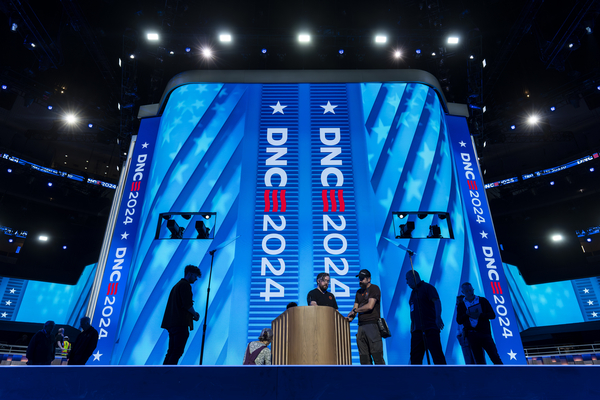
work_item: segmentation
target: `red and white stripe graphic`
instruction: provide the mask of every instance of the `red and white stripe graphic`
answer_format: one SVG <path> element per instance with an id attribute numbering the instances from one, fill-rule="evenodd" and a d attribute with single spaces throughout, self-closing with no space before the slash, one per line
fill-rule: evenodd
<path id="1" fill-rule="evenodd" d="M 285 212 L 287 207 L 285 194 L 287 190 L 265 190 L 264 193 L 265 207 L 264 212 Z"/>
<path id="2" fill-rule="evenodd" d="M 323 212 L 329 212 L 327 211 L 336 212 L 345 212 L 345 204 L 343 196 L 343 190 L 339 190 L 322 190 Z M 337 196 L 337 201 L 335 200 Z M 337 206 L 339 202 L 339 207 Z"/>
<path id="3" fill-rule="evenodd" d="M 114 283 L 109 283 L 107 293 L 107 295 L 116 295 L 118 287 L 118 282 L 112 282 Z"/>
<path id="4" fill-rule="evenodd" d="M 503 294 L 503 293 L 500 282 L 494 281 L 491 283 L 492 290 L 494 294 Z"/>

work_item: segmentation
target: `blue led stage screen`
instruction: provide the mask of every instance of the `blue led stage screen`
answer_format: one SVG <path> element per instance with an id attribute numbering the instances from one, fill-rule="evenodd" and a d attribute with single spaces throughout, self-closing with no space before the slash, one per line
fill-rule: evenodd
<path id="1" fill-rule="evenodd" d="M 199 265 L 204 276 L 193 286 L 195 307 L 200 313 L 180 364 L 199 363 L 210 256 L 208 251 L 239 236 L 237 240 L 216 252 L 211 285 L 204 365 L 240 365 L 246 345 L 293 301 L 303 306 L 319 272 L 331 273 L 331 288 L 344 315 L 351 310 L 359 285 L 356 276 L 362 267 L 371 270 L 372 282 L 382 288 L 381 311 L 394 335 L 384 342 L 387 364 L 409 363 L 410 323 L 408 298 L 411 294 L 404 277 L 410 266 L 408 254 L 385 238 L 415 250 L 414 266 L 424 280 L 437 286 L 443 307 L 442 344 L 450 364 L 463 364 L 461 349 L 456 338 L 455 303 L 461 282 L 471 281 L 477 293 L 488 297 L 499 317 L 491 324 L 504 364 L 525 364 L 525 360 L 480 175 L 465 117 L 448 115 L 444 102 L 432 85 L 416 82 L 290 83 L 228 83 L 187 81 L 169 91 L 159 117 L 143 119 L 133 154 L 93 320 L 101 335 L 98 351 L 91 364 L 161 364 L 168 346 L 168 333 L 160 327 L 170 289 L 182 277 L 185 264 Z M 214 213 L 213 239 L 194 239 L 194 234 L 183 234 L 184 239 L 155 239 L 161 213 Z M 392 213 L 420 211 L 433 214 L 427 223 L 437 223 L 438 214 L 447 213 L 454 238 L 399 239 Z M 359 363 L 355 340 L 352 335 L 353 362 Z M 358 328 L 356 319 L 351 325 L 353 336 Z M 178 227 L 193 232 L 193 224 Z M 415 217 L 416 231 L 421 220 Z"/>

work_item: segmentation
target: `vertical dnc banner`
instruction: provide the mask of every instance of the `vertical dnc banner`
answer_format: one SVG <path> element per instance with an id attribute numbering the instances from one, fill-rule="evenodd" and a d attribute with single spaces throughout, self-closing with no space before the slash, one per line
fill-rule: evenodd
<path id="1" fill-rule="evenodd" d="M 109 365 L 113 348 L 117 337 L 122 305 L 132 260 L 132 254 L 135 248 L 140 214 L 144 201 L 148 171 L 152 163 L 154 145 L 160 118 L 142 120 L 130 164 L 119 211 L 115 226 L 96 305 L 92 325 L 99 331 L 99 338 L 96 350 L 88 364 L 95 365 Z"/>
<path id="2" fill-rule="evenodd" d="M 516 318 L 508 290 L 509 286 L 504 271 L 488 205 L 483 182 L 478 166 L 478 162 L 465 119 L 451 116 L 446 116 L 455 166 L 459 184 L 459 188 L 463 201 L 463 208 L 467 220 L 466 225 L 470 230 L 471 240 L 476 253 L 476 257 L 486 298 L 492 306 L 496 314 L 496 319 L 490 321 L 496 345 L 504 364 L 520 365 L 526 362 Z"/>

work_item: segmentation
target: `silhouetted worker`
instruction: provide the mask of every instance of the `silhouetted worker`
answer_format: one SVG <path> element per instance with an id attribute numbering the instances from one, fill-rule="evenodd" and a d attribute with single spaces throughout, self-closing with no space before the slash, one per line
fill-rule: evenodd
<path id="1" fill-rule="evenodd" d="M 462 324 L 458 323 L 457 326 L 457 339 L 461 347 L 465 363 L 465 365 L 471 365 L 476 364 L 473 355 L 471 348 L 467 339 L 466 334 L 467 333 Z M 457 308 L 462 302 L 465 296 L 461 295 L 457 296 L 456 303 Z"/>
<path id="2" fill-rule="evenodd" d="M 193 265 L 189 265 L 185 267 L 184 276 L 171 290 L 161 326 L 163 329 L 167 329 L 169 333 L 169 347 L 163 363 L 163 365 L 176 365 L 184 352 L 186 343 L 189 337 L 189 330 L 193 330 L 193 321 L 199 321 L 199 313 L 196 312 L 193 306 L 193 295 L 191 285 L 197 281 L 201 276 L 201 272 L 199 268 Z"/>
<path id="3" fill-rule="evenodd" d="M 85 365 L 97 346 L 99 335 L 96 329 L 91 326 L 89 317 L 82 317 L 80 320 L 80 326 L 81 332 L 77 337 L 68 356 L 68 365 Z"/>
<path id="4" fill-rule="evenodd" d="M 50 365 L 55 358 L 55 337 L 51 334 L 55 326 L 54 321 L 47 321 L 44 325 L 43 329 L 37 332 L 32 338 L 27 349 L 26 356 L 28 360 L 27 365 Z"/>
<path id="5" fill-rule="evenodd" d="M 337 310 L 338 308 L 337 302 L 334 294 L 327 291 L 330 281 L 330 275 L 324 272 L 318 274 L 316 281 L 317 281 L 317 287 L 309 292 L 307 296 L 307 304 L 310 306 L 327 306 L 332 307 Z"/>
<path id="6" fill-rule="evenodd" d="M 458 303 L 456 323 L 463 324 L 467 339 L 471 348 L 476 364 L 486 364 L 485 357 L 483 350 L 485 350 L 494 364 L 503 364 L 498 353 L 497 348 L 491 335 L 491 329 L 489 321 L 496 318 L 495 312 L 487 299 L 483 297 L 474 295 L 474 289 L 470 283 L 466 282 L 461 285 L 461 289 L 464 296 L 462 304 Z"/>
<path id="7" fill-rule="evenodd" d="M 435 365 L 446 365 L 446 360 L 441 345 L 440 332 L 444 326 L 441 316 L 441 304 L 437 291 L 435 287 L 421 280 L 418 272 L 412 270 L 407 272 L 406 277 L 407 284 L 412 290 L 409 302 L 410 306 L 411 328 L 411 340 L 410 363 L 413 365 L 421 365 L 425 354 L 425 344 L 431 355 Z"/>
<path id="8" fill-rule="evenodd" d="M 358 275 L 360 288 L 355 295 L 355 302 L 352 311 L 348 314 L 347 319 L 351 322 L 358 313 L 358 329 L 356 337 L 360 361 L 361 365 L 381 364 L 385 364 L 383 357 L 383 344 L 381 334 L 377 323 L 380 317 L 380 304 L 381 292 L 378 286 L 371 283 L 371 275 L 368 270 L 362 269 Z"/>
<path id="9" fill-rule="evenodd" d="M 286 310 L 291 308 L 296 307 L 298 306 L 296 302 L 291 302 L 287 304 L 286 309 Z"/>
<path id="10" fill-rule="evenodd" d="M 267 346 L 272 342 L 273 336 L 272 328 L 264 328 L 259 336 L 258 341 L 254 341 L 249 343 L 245 352 L 243 360 L 243 365 L 271 365 L 271 358 L 272 356 L 271 351 Z"/>

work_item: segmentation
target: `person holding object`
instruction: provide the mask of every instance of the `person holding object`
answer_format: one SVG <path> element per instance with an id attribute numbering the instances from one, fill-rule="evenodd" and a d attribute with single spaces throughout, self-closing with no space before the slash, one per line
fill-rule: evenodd
<path id="1" fill-rule="evenodd" d="M 264 328 L 261 333 L 257 341 L 250 342 L 247 347 L 243 360 L 243 365 L 271 365 L 271 350 L 267 346 L 272 342 L 273 336 L 273 332 L 271 328 Z"/>
<path id="2" fill-rule="evenodd" d="M 307 304 L 310 306 L 327 306 L 332 307 L 337 310 L 338 308 L 337 302 L 334 294 L 327 291 L 330 281 L 330 275 L 324 272 L 318 274 L 316 279 L 317 283 L 317 287 L 308 293 L 307 298 Z"/>
<path id="3" fill-rule="evenodd" d="M 476 364 L 486 364 L 484 350 L 485 350 L 493 363 L 497 365 L 502 365 L 503 363 L 498 353 L 497 348 L 491 335 L 490 321 L 496 318 L 495 312 L 487 299 L 480 296 L 475 296 L 473 287 L 470 283 L 466 282 L 461 285 L 461 290 L 465 297 L 464 298 L 462 304 L 458 303 L 456 322 L 464 326 L 465 333 L 473 354 Z"/>
<path id="4" fill-rule="evenodd" d="M 85 365 L 89 358 L 96 348 L 99 336 L 98 331 L 91 326 L 91 322 L 89 317 L 82 317 L 80 320 L 80 326 L 81 332 L 77 337 L 68 356 L 68 365 Z"/>
<path id="5" fill-rule="evenodd" d="M 466 333 L 467 333 L 462 324 L 457 324 L 457 339 L 461 347 L 463 355 L 465 361 L 465 365 L 471 365 L 475 364 L 475 360 L 474 360 L 472 351 L 468 341 L 466 337 Z M 465 296 L 460 294 L 456 299 L 456 305 L 457 307 L 462 303 Z"/>
<path id="6" fill-rule="evenodd" d="M 43 329 L 37 332 L 32 338 L 26 351 L 27 365 L 50 365 L 55 358 L 55 337 L 51 335 L 55 325 L 54 321 L 47 321 L 44 325 Z"/>
<path id="7" fill-rule="evenodd" d="M 163 365 L 176 365 L 183 354 L 186 343 L 189 337 L 189 330 L 193 330 L 193 321 L 199 321 L 199 313 L 194 310 L 193 303 L 193 295 L 191 287 L 201 276 L 201 272 L 199 268 L 193 265 L 186 265 L 184 272 L 184 278 L 179 281 L 171 290 L 161 326 L 169 332 L 169 345 L 167 353 L 164 360 Z"/>
<path id="8" fill-rule="evenodd" d="M 347 319 L 350 323 L 358 314 L 358 331 L 356 337 L 360 361 L 361 365 L 371 365 L 372 363 L 385 365 L 383 354 L 383 341 L 377 323 L 380 317 L 380 304 L 381 292 L 378 286 L 371 283 L 371 273 L 366 269 L 362 269 L 358 275 L 360 287 L 355 296 L 355 302 L 352 311 L 348 314 Z"/>
<path id="9" fill-rule="evenodd" d="M 407 284 L 412 290 L 409 301 L 410 307 L 411 329 L 411 340 L 410 361 L 411 365 L 421 365 L 427 348 L 431 354 L 434 364 L 439 365 L 446 365 L 446 360 L 441 345 L 440 332 L 444 326 L 441 316 L 441 304 L 438 293 L 434 286 L 421 280 L 418 272 L 412 270 L 407 272 L 406 277 Z"/>

